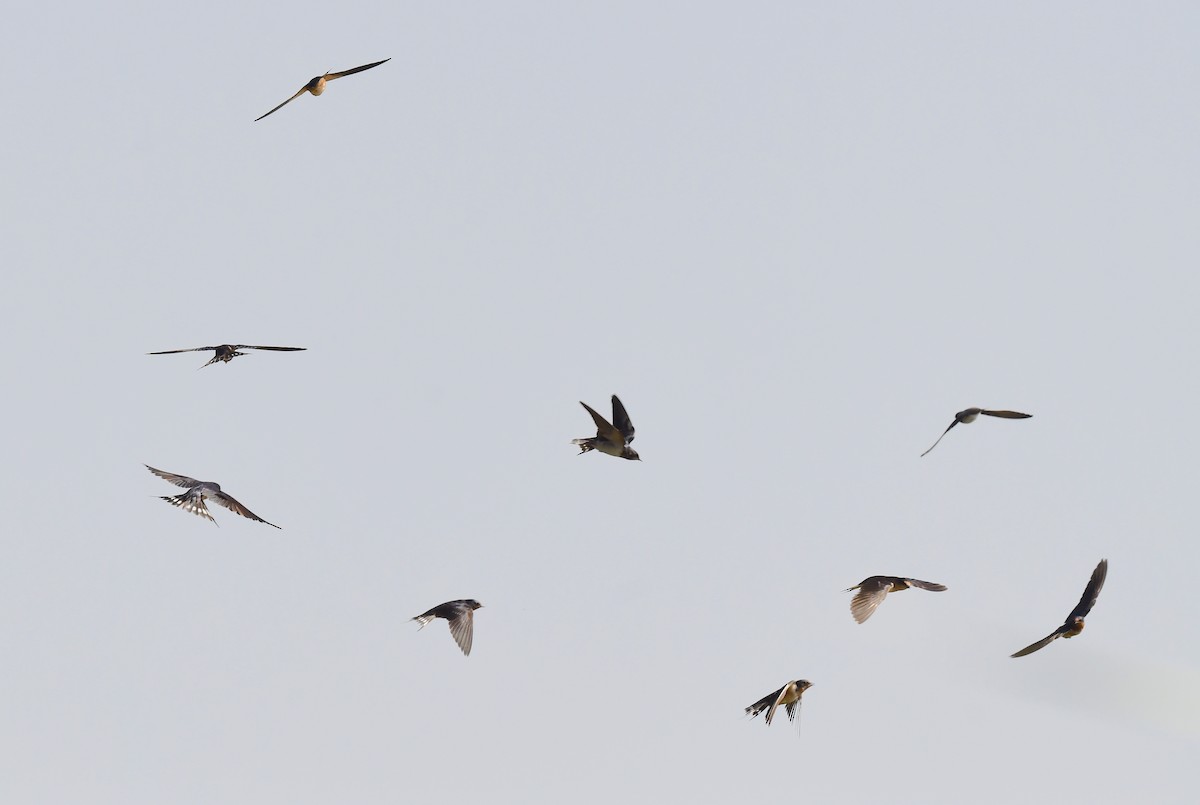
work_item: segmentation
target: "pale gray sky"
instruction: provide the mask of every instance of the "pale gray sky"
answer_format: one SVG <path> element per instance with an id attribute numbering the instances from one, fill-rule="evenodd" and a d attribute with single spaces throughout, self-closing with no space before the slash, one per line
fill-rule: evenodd
<path id="1" fill-rule="evenodd" d="M 628 802 L 1193 803 L 1200 732 L 1200 642 L 1194 621 L 1197 354 L 1200 12 L 1193 4 L 405 3 L 114 3 L 18 6 L 7 15 L 3 209 L 5 434 L 0 575 L 0 799 L 7 803 L 601 803 Z M 219 483 L 282 532 L 214 508 L 220 528 L 155 499 L 175 492 L 141 463 Z M 642 464 L 576 453 L 569 440 L 595 432 L 579 399 L 605 411 L 615 391 L 637 425 Z M 909 575 L 949 585 L 947 593 L 904 592 L 859 627 L 843 590 L 871 574 Z M 1110 576 L 1084 634 L 1017 661 L 1007 656 L 1060 624 L 1103 556 Z M 473 655 L 464 659 L 441 621 L 419 632 L 410 617 L 461 596 L 479 598 Z M 745 720 L 744 706 L 795 677 L 810 679 L 800 725 Z M 227 342 L 308 346 L 303 354 L 258 353 L 197 372 L 207 354 L 145 357 L 144 352 Z M 252 123 L 314 75 L 391 57 L 392 61 Z M 919 458 L 959 409 L 974 405 L 1032 412 L 1030 421 L 987 420 L 955 429 L 930 456 Z"/>

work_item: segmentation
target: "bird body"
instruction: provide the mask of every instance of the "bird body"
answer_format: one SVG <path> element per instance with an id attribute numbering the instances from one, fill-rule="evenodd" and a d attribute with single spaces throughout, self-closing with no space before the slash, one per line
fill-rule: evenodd
<path id="1" fill-rule="evenodd" d="M 635 429 L 622 403 L 616 395 L 612 395 L 613 422 L 609 423 L 604 417 L 585 403 L 579 402 L 592 417 L 597 428 L 597 436 L 575 439 L 571 443 L 582 447 L 579 455 L 594 450 L 613 456 L 630 460 L 640 460 L 638 453 L 629 446 L 635 435 Z"/>
<path id="2" fill-rule="evenodd" d="M 812 686 L 808 680 L 799 679 L 787 682 L 784 686 L 745 708 L 745 712 L 753 718 L 765 710 L 765 724 L 770 725 L 776 711 L 779 706 L 783 705 L 790 721 L 795 721 L 803 692 Z"/>
<path id="3" fill-rule="evenodd" d="M 956 413 L 954 419 L 934 444 L 921 455 L 923 457 L 933 450 L 946 434 L 958 424 L 969 424 L 973 422 L 981 415 L 1010 419 L 1018 419 L 1031 418 L 1032 415 L 1014 411 L 1004 410 L 991 410 L 972 407 Z"/>
<path id="4" fill-rule="evenodd" d="M 470 655 L 473 641 L 473 616 L 474 610 L 482 608 L 482 604 L 473 599 L 461 599 L 443 603 L 411 619 L 420 623 L 420 629 L 437 618 L 447 619 L 451 634 L 466 657 Z"/>
<path id="5" fill-rule="evenodd" d="M 149 471 L 169 482 L 186 489 L 184 493 L 174 496 L 159 496 L 164 500 L 179 508 L 207 519 L 217 525 L 216 521 L 205 504 L 206 498 L 246 518 L 258 521 L 279 529 L 280 527 L 259 517 L 227 493 L 223 491 L 218 483 L 201 481 L 188 477 L 167 472 L 145 465 Z"/>
<path id="6" fill-rule="evenodd" d="M 1107 559 L 1102 559 L 1095 568 L 1081 599 L 1060 627 L 1051 634 L 1011 655 L 1013 658 L 1025 656 L 1039 650 L 1060 637 L 1069 638 L 1079 635 L 1084 630 L 1084 619 L 1094 606 L 1105 581 L 1107 572 Z"/>
<path id="7" fill-rule="evenodd" d="M 845 591 L 859 590 L 851 602 L 851 611 L 854 618 L 860 624 L 869 618 L 882 602 L 889 592 L 903 591 L 911 587 L 931 591 L 944 591 L 948 588 L 944 585 L 903 577 L 873 576 L 866 579 Z"/>

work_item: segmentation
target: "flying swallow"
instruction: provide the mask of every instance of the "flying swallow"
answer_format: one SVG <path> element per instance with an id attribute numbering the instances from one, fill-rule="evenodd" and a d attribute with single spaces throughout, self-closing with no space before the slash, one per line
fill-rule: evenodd
<path id="1" fill-rule="evenodd" d="M 441 604 L 412 619 L 419 622 L 422 628 L 436 618 L 446 619 L 451 633 L 464 655 L 469 656 L 471 651 L 473 638 L 473 611 L 484 606 L 473 599 L 464 599 L 451 601 Z"/>
<path id="2" fill-rule="evenodd" d="M 1096 567 L 1080 600 L 1061 626 L 1048 636 L 1030 645 L 1011 655 L 1013 658 L 1025 656 L 1039 650 L 1060 637 L 1069 638 L 1079 635 L 1083 630 L 1085 617 L 1091 610 L 1095 604 L 1106 577 L 1107 569 L 1107 559 L 1102 559 Z"/>
<path id="3" fill-rule="evenodd" d="M 597 427 L 597 436 L 572 440 L 572 443 L 581 447 L 580 455 L 592 450 L 598 450 L 603 453 L 631 460 L 640 460 L 639 454 L 628 445 L 634 440 L 635 430 L 623 405 L 617 396 L 612 395 L 613 423 L 611 424 L 601 415 L 585 403 L 579 402 L 591 415 Z"/>
<path id="4" fill-rule="evenodd" d="M 902 591 L 913 587 L 930 591 L 944 591 L 948 588 L 944 585 L 909 578 L 885 576 L 873 576 L 844 591 L 860 590 L 851 601 L 851 613 L 858 624 L 864 623 L 874 612 L 882 602 L 889 592 Z"/>
<path id="5" fill-rule="evenodd" d="M 811 685 L 810 681 L 801 679 L 790 681 L 778 690 L 771 693 L 750 706 L 745 708 L 745 712 L 753 718 L 766 709 L 765 723 L 770 725 L 777 708 L 781 705 L 785 707 L 789 720 L 794 721 L 798 713 L 802 695 Z"/>
<path id="6" fill-rule="evenodd" d="M 988 410 L 977 408 L 969 408 L 955 414 L 955 418 L 934 444 L 921 455 L 923 457 L 935 448 L 944 436 L 959 423 L 968 424 L 974 422 L 979 415 L 1011 419 L 1020 419 L 1029 418 L 1033 415 L 1013 411 L 1001 410 Z"/>
<path id="7" fill-rule="evenodd" d="M 314 96 L 320 96 L 325 90 L 327 83 L 335 79 L 367 70 L 389 61 L 391 57 L 387 59 L 339 72 L 327 72 L 321 76 L 314 77 L 292 96 L 254 121 L 256 122 L 270 115 L 307 91 Z"/>
<path id="8" fill-rule="evenodd" d="M 214 482 L 204 482 L 188 477 L 167 472 L 145 465 L 147 469 L 159 477 L 189 491 L 176 496 L 161 496 L 162 499 L 184 510 L 203 517 L 216 524 L 215 520 L 205 505 L 206 498 L 246 518 L 258 521 L 279 529 L 280 527 L 261 518 L 256 515 L 231 496 L 221 490 L 220 485 Z"/>
<path id="9" fill-rule="evenodd" d="M 215 355 L 200 369 L 217 362 L 228 362 L 235 358 L 246 354 L 238 350 L 249 349 L 276 351 L 305 351 L 307 348 L 268 346 L 234 345 L 225 344 L 223 345 L 162 351 L 146 353 L 150 355 L 172 354 L 195 351 L 215 351 Z"/>

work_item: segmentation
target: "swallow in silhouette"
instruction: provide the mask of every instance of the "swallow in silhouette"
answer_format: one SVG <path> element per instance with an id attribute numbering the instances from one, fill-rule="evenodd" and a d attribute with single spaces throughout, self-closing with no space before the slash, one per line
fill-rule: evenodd
<path id="1" fill-rule="evenodd" d="M 912 587 L 930 591 L 944 591 L 948 588 L 944 585 L 909 578 L 885 576 L 873 576 L 844 591 L 860 590 L 851 601 L 851 613 L 858 624 L 864 623 L 874 612 L 882 602 L 889 592 L 903 591 Z"/>
<path id="2" fill-rule="evenodd" d="M 231 496 L 221 490 L 220 485 L 214 482 L 204 482 L 188 477 L 167 472 L 145 465 L 147 469 L 159 477 L 177 486 L 187 489 L 185 493 L 175 496 L 161 496 L 162 499 L 184 510 L 203 517 L 216 524 L 215 520 L 205 505 L 206 498 L 246 518 L 261 522 L 279 529 L 280 527 L 257 516 Z"/>
<path id="3" fill-rule="evenodd" d="M 1001 410 L 988 410 L 977 408 L 969 408 L 955 414 L 955 418 L 934 444 L 921 455 L 923 457 L 933 450 L 946 434 L 959 423 L 968 424 L 974 422 L 979 415 L 1011 419 L 1020 419 L 1031 418 L 1032 415 L 1013 411 Z"/>
<path id="4" fill-rule="evenodd" d="M 1102 559 L 1096 567 L 1080 600 L 1061 626 L 1048 636 L 1030 645 L 1011 655 L 1013 658 L 1025 656 L 1039 650 L 1060 637 L 1069 638 L 1079 635 L 1083 631 L 1085 618 L 1094 606 L 1105 581 L 1107 570 L 1107 559 Z"/>
<path id="5" fill-rule="evenodd" d="M 256 119 L 255 122 L 270 115 L 307 91 L 314 96 L 320 96 L 325 90 L 326 84 L 330 81 L 367 70 L 391 60 L 387 59 L 339 72 L 328 72 L 321 76 L 314 77 L 292 96 L 268 112 Z"/>
<path id="6" fill-rule="evenodd" d="M 469 656 L 471 652 L 473 637 L 473 611 L 484 606 L 473 599 L 463 599 L 443 603 L 412 619 L 420 623 L 420 629 L 436 618 L 446 619 L 451 633 L 464 655 Z"/>
<path id="7" fill-rule="evenodd" d="M 601 415 L 585 403 L 579 402 L 591 415 L 597 427 L 597 435 L 594 437 L 575 439 L 571 443 L 581 447 L 580 455 L 592 450 L 597 450 L 606 454 L 630 460 L 640 460 L 639 454 L 628 445 L 634 440 L 635 430 L 623 405 L 617 396 L 612 395 L 613 423 L 611 424 Z"/>
<path id="8" fill-rule="evenodd" d="M 801 679 L 787 682 L 784 686 L 745 708 L 745 712 L 753 718 L 766 709 L 765 723 L 770 725 L 777 708 L 781 705 L 785 707 L 789 720 L 794 721 L 797 717 L 802 695 L 811 685 L 810 681 Z"/>
<path id="9" fill-rule="evenodd" d="M 276 351 L 305 351 L 307 348 L 268 346 L 234 345 L 223 345 L 153 352 L 147 354 L 151 355 L 172 354 L 195 351 L 215 351 L 215 355 L 200 369 L 217 362 L 229 362 L 234 358 L 247 354 L 238 350 L 249 349 Z"/>

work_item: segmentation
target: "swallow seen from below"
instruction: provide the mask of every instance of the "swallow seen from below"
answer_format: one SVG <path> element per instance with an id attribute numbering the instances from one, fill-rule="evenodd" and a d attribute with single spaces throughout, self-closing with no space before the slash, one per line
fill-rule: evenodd
<path id="1" fill-rule="evenodd" d="M 882 602 L 889 592 L 903 591 L 912 587 L 930 591 L 944 591 L 948 588 L 944 585 L 904 577 L 874 576 L 865 579 L 857 585 L 845 591 L 859 590 L 851 602 L 851 613 L 858 624 L 864 623 L 874 612 Z"/>
<path id="2" fill-rule="evenodd" d="M 471 652 L 473 637 L 473 614 L 475 610 L 484 606 L 473 599 L 465 599 L 451 601 L 441 604 L 411 619 L 420 623 L 420 629 L 436 618 L 446 619 L 451 633 L 464 655 L 469 656 Z"/>
<path id="3" fill-rule="evenodd" d="M 802 694 L 812 685 L 809 681 L 801 679 L 790 681 L 776 691 L 769 694 L 753 704 L 745 708 L 745 712 L 753 718 L 766 709 L 765 723 L 769 726 L 777 709 L 781 704 L 785 707 L 789 720 L 794 722 L 798 714 Z"/>
<path id="4" fill-rule="evenodd" d="M 146 353 L 150 355 L 172 354 L 196 351 L 214 351 L 216 355 L 199 368 L 203 368 L 217 362 L 228 362 L 235 358 L 246 354 L 238 350 L 250 349 L 274 351 L 305 351 L 307 348 L 270 346 L 234 345 L 226 344 L 222 345 L 162 351 Z"/>
<path id="5" fill-rule="evenodd" d="M 339 72 L 328 72 L 321 76 L 314 77 L 292 96 L 260 117 L 255 119 L 256 122 L 270 115 L 307 91 L 315 96 L 321 95 L 325 90 L 327 83 L 338 78 L 364 71 L 380 65 L 391 60 L 387 59 Z"/>
<path id="6" fill-rule="evenodd" d="M 1048 636 L 1030 645 L 1011 655 L 1013 658 L 1025 656 L 1039 650 L 1060 637 L 1069 638 L 1079 635 L 1083 631 L 1085 618 L 1094 606 L 1105 581 L 1107 570 L 1107 559 L 1102 559 L 1096 567 L 1080 600 L 1061 626 Z"/>
<path id="7" fill-rule="evenodd" d="M 591 415 L 597 427 L 597 435 L 593 437 L 574 439 L 571 443 L 581 447 L 580 455 L 592 450 L 597 450 L 606 454 L 630 460 L 640 460 L 639 454 L 628 445 L 634 440 L 635 430 L 623 405 L 617 396 L 612 395 L 613 420 L 611 424 L 601 415 L 585 403 L 579 402 Z"/>
<path id="8" fill-rule="evenodd" d="M 149 471 L 168 482 L 187 489 L 185 493 L 175 496 L 162 496 L 162 499 L 184 510 L 203 517 L 216 524 L 215 520 L 205 505 L 206 498 L 246 518 L 261 522 L 279 529 L 280 527 L 257 516 L 231 496 L 221 490 L 220 485 L 214 482 L 204 482 L 188 477 L 167 472 L 145 465 Z"/>
<path id="9" fill-rule="evenodd" d="M 955 418 L 934 444 L 921 455 L 923 457 L 933 450 L 946 434 L 959 423 L 968 424 L 974 422 L 979 415 L 1010 419 L 1020 419 L 1031 418 L 1032 415 L 1013 411 L 1001 410 L 988 410 L 977 408 L 969 408 L 955 414 Z"/>

